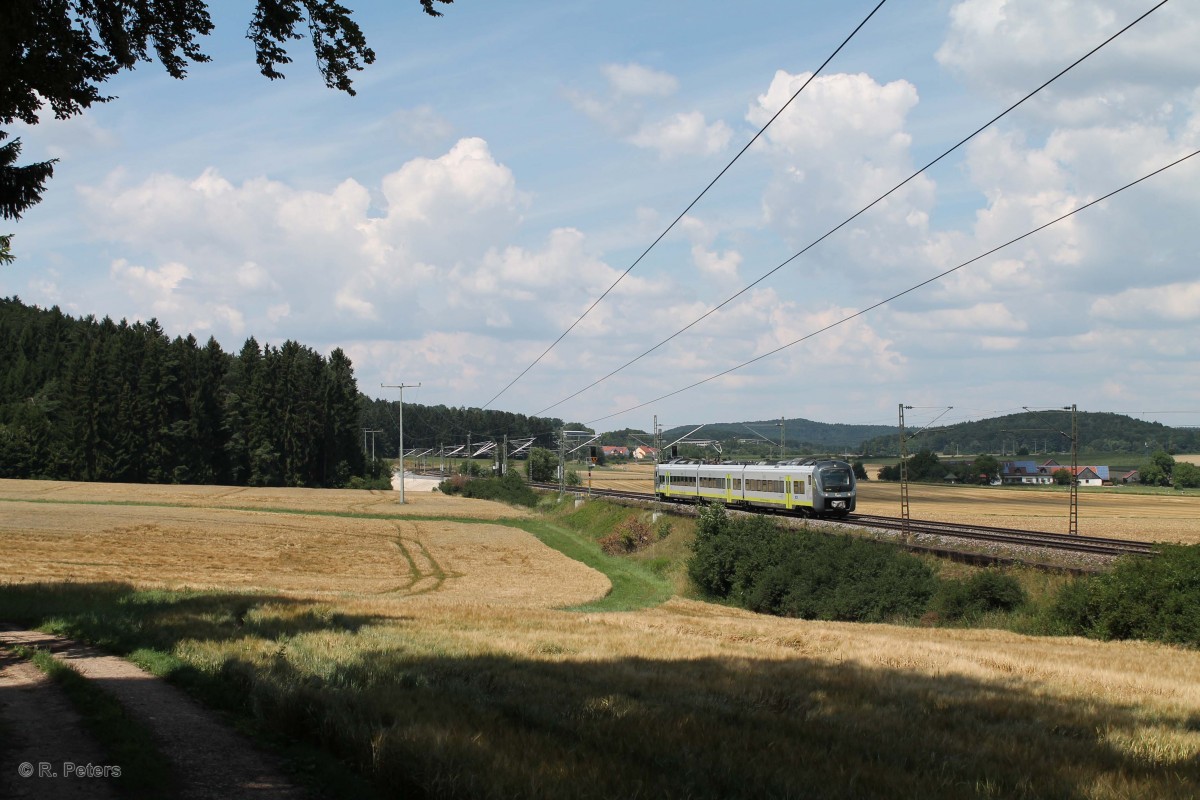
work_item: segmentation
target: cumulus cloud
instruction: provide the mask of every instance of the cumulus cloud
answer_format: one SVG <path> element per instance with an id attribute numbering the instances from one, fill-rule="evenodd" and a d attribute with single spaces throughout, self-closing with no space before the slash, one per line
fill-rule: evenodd
<path id="1" fill-rule="evenodd" d="M 977 88 L 1009 100 L 1022 96 L 1147 11 L 1149 5 L 1135 0 L 1108 0 L 1096 3 L 1080 3 L 1069 0 L 965 0 L 951 8 L 948 35 L 936 54 L 939 63 Z M 1111 43 L 1080 68 L 1058 82 L 1026 110 L 1062 124 L 1095 124 L 1130 115 L 1159 118 L 1173 114 L 1172 101 L 1180 91 L 1191 91 L 1200 81 L 1200 49 L 1194 46 L 1200 35 L 1200 20 L 1184 6 L 1168 3 Z"/>
<path id="2" fill-rule="evenodd" d="M 630 62 L 623 65 L 607 65 L 602 70 L 607 84 L 604 92 L 598 95 L 577 90 L 567 91 L 567 97 L 574 107 L 627 142 L 637 147 L 656 151 L 663 158 L 712 155 L 726 148 L 732 135 L 732 129 L 722 120 L 709 122 L 700 111 L 682 111 L 662 116 L 660 110 L 664 102 L 679 90 L 678 80 L 672 75 Z"/>
<path id="3" fill-rule="evenodd" d="M 711 155 L 719 152 L 727 146 L 732 136 L 732 130 L 721 120 L 709 124 L 701 112 L 686 112 L 645 125 L 628 139 L 633 145 L 658 151 L 663 157 L 682 155 Z"/>
<path id="4" fill-rule="evenodd" d="M 799 250 L 909 176 L 913 169 L 910 153 L 911 137 L 905 127 L 908 114 L 919 101 L 915 86 L 902 80 L 881 84 L 866 74 L 834 74 L 815 78 L 766 131 L 755 149 L 773 166 L 774 174 L 763 195 L 762 208 L 765 221 Z M 882 269 L 908 269 L 918 267 L 929 238 L 928 219 L 935 200 L 935 185 L 927 176 L 919 176 L 843 231 L 830 244 L 840 256 L 838 268 L 854 278 L 877 277 Z M 746 120 L 761 128 L 811 76 L 777 71 L 768 87 L 749 107 Z"/>
<path id="5" fill-rule="evenodd" d="M 1135 322 L 1142 326 L 1153 326 L 1161 323 L 1200 322 L 1200 280 L 1146 288 L 1129 289 L 1112 296 L 1100 298 L 1093 302 L 1091 309 L 1093 315 L 1104 320 Z"/>

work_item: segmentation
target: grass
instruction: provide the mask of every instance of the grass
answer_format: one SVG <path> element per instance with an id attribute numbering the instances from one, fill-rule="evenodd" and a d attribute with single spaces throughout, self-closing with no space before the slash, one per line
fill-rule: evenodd
<path id="1" fill-rule="evenodd" d="M 80 715 L 87 730 L 104 751 L 106 765 L 120 766 L 120 775 L 111 779 L 120 796 L 132 798 L 160 798 L 178 796 L 178 782 L 168 761 L 158 748 L 150 731 L 130 716 L 113 696 L 86 679 L 68 665 L 58 660 L 45 650 L 16 646 L 13 651 L 31 662 L 55 681 Z"/>
<path id="2" fill-rule="evenodd" d="M 514 522 L 509 524 L 527 531 L 549 546 L 569 557 L 603 573 L 612 583 L 612 591 L 600 600 L 568 606 L 568 610 L 583 611 L 628 611 L 655 606 L 665 602 L 673 593 L 669 582 L 638 562 L 603 553 L 592 538 L 548 522 Z"/>
<path id="3" fill-rule="evenodd" d="M 138 580 L 70 582 L 71 570 L 41 583 L 0 584 L 0 617 L 53 630 L 122 653 L 261 733 L 344 767 L 384 797 L 918 797 L 1188 798 L 1200 792 L 1200 652 L 1164 646 L 1030 637 L 1004 631 L 799 622 L 673 597 L 671 575 L 691 535 L 691 520 L 673 519 L 669 535 L 630 558 L 603 557 L 594 542 L 627 516 L 648 513 L 593 501 L 549 507 L 541 519 L 438 522 L 297 514 L 248 516 L 223 509 L 68 509 L 44 536 L 80 548 L 102 544 L 87 560 L 106 559 Z M 197 577 L 212 578 L 205 556 L 272 550 L 289 557 L 246 561 L 243 583 L 163 587 L 151 581 L 164 564 L 138 560 L 154 546 L 164 514 L 177 521 L 165 541 Z M 33 532 L 0 531 L 0 575 L 12 576 Z M 436 592 L 382 592 L 435 563 L 446 578 Z M 326 550 L 368 571 L 377 562 L 395 565 L 390 583 L 371 574 L 352 581 Z M 605 570 L 613 589 L 605 596 L 571 589 L 595 576 Z M 1023 577 L 1026 591 L 1050 592 L 1056 577 Z M 396 548 L 396 537 L 425 545 L 408 549 L 411 565 Z M 289 494 L 291 508 L 329 502 Z M 224 528 L 230 539 L 187 534 Z M 554 603 L 529 601 L 556 591 Z M 43 550 L 42 564 L 64 556 Z M 524 531 L 562 551 L 549 551 Z"/>

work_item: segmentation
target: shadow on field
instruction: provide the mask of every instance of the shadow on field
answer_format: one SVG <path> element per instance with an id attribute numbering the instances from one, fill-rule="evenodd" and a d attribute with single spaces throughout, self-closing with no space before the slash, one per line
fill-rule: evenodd
<path id="1" fill-rule="evenodd" d="M 208 638 L 217 643 L 248 635 L 262 639 L 256 658 L 231 645 L 217 664 L 203 669 L 186 663 L 168 675 L 211 703 L 247 714 L 278 734 L 318 746 L 350 764 L 388 797 L 635 797 L 728 798 L 1195 797 L 1200 786 L 1200 764 L 1192 751 L 1200 721 L 1128 705 L 1033 695 L 1016 684 L 921 674 L 880 667 L 790 659 L 621 657 L 603 661 L 575 660 L 571 648 L 549 632 L 527 655 L 431 655 L 428 638 L 416 643 L 397 628 L 388 649 L 379 649 L 378 629 L 367 640 L 354 631 L 373 621 L 290 607 L 277 598 L 200 595 L 177 598 L 145 615 L 150 598 L 134 591 L 122 602 L 114 586 L 114 616 L 130 605 L 123 622 L 68 603 L 89 596 L 62 585 L 51 588 L 64 629 L 92 642 L 110 638 L 121 653 L 152 646 L 169 651 L 173 638 Z M 24 597 L 19 586 L 0 587 L 0 617 L 35 622 L 52 614 L 28 615 L 38 597 Z M 277 618 L 238 628 L 232 616 L 239 603 L 270 604 Z"/>
<path id="2" fill-rule="evenodd" d="M 137 648 L 169 648 L 182 638 L 216 642 L 248 638 L 273 639 L 324 630 L 358 631 L 362 626 L 396 618 L 335 613 L 316 600 L 264 594 L 213 592 L 190 590 L 144 590 L 125 583 L 65 583 L 0 584 L 0 621 L 14 623 L 52 624 L 55 632 L 125 654 Z M 257 613 L 265 607 L 272 609 L 270 615 Z"/>

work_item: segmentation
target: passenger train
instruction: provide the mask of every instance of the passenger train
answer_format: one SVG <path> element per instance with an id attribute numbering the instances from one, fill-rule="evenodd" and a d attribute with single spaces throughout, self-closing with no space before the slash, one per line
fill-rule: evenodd
<path id="1" fill-rule="evenodd" d="M 654 492 L 657 499 L 689 502 L 714 501 L 733 507 L 757 507 L 790 510 L 813 516 L 845 516 L 856 508 L 856 482 L 851 465 L 842 460 L 800 459 L 776 463 L 744 464 L 705 464 L 689 459 L 675 459 L 656 465 Z"/>

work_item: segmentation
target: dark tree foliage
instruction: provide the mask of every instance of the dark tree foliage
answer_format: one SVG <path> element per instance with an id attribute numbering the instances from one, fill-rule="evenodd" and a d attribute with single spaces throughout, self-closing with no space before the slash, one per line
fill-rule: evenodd
<path id="1" fill-rule="evenodd" d="M 116 74 L 157 59 L 172 78 L 185 79 L 189 64 L 210 61 L 198 41 L 213 30 L 208 0 L 3 0 L 0 4 L 0 124 L 10 125 L 18 119 L 30 125 L 38 124 L 38 111 L 47 104 L 59 120 L 75 116 L 92 105 L 115 99 L 101 92 L 101 86 Z M 257 0 L 246 35 L 253 44 L 261 73 L 271 80 L 284 77 L 278 67 L 291 62 L 286 45 L 304 36 L 296 30 L 305 24 L 325 85 L 354 95 L 350 75 L 376 59 L 349 9 L 334 0 Z M 0 216 L 14 220 L 39 201 L 53 170 L 53 161 L 18 167 L 19 139 L 0 147 Z M 419 0 L 427 15 L 440 16 L 433 2 L 449 3 L 453 0 Z"/>
<path id="2" fill-rule="evenodd" d="M 155 320 L 133 323 L 70 318 L 55 308 L 46 310 L 25 306 L 16 299 L 0 299 L 0 477 L 167 483 L 340 486 L 365 468 L 359 436 L 359 396 L 350 360 L 338 349 L 327 358 L 291 340 L 276 348 L 248 340 L 238 355 L 225 354 L 213 338 L 202 347 L 193 336 L 169 338 Z"/>
<path id="3" fill-rule="evenodd" d="M 757 612 L 809 619 L 876 622 L 917 616 L 925 609 L 936 588 L 936 580 L 930 569 L 916 558 L 879 543 L 853 537 L 784 529 L 760 514 L 731 519 L 720 505 L 701 509 L 687 574 L 706 595 L 729 600 Z"/>
<path id="4" fill-rule="evenodd" d="M 534 417 L 502 411 L 439 405 L 433 407 L 405 401 L 403 408 L 404 440 L 406 449 L 439 449 L 443 446 L 474 445 L 471 449 L 490 441 L 500 443 L 507 434 L 509 440 L 535 437 L 535 444 L 544 447 L 554 447 L 557 431 L 564 425 L 561 419 Z M 377 456 L 393 458 L 397 455 L 399 444 L 400 409 L 398 400 L 367 399 L 363 397 L 362 429 L 380 431 L 374 435 Z"/>
<path id="5" fill-rule="evenodd" d="M 1049 632 L 1086 636 L 1102 639 L 1139 639 L 1200 647 L 1200 546 L 1161 545 L 1159 554 L 1153 558 L 1128 556 L 1120 560 L 1111 572 L 1094 577 L 1074 581 L 1062 587 L 1052 600 L 1047 616 Z"/>

